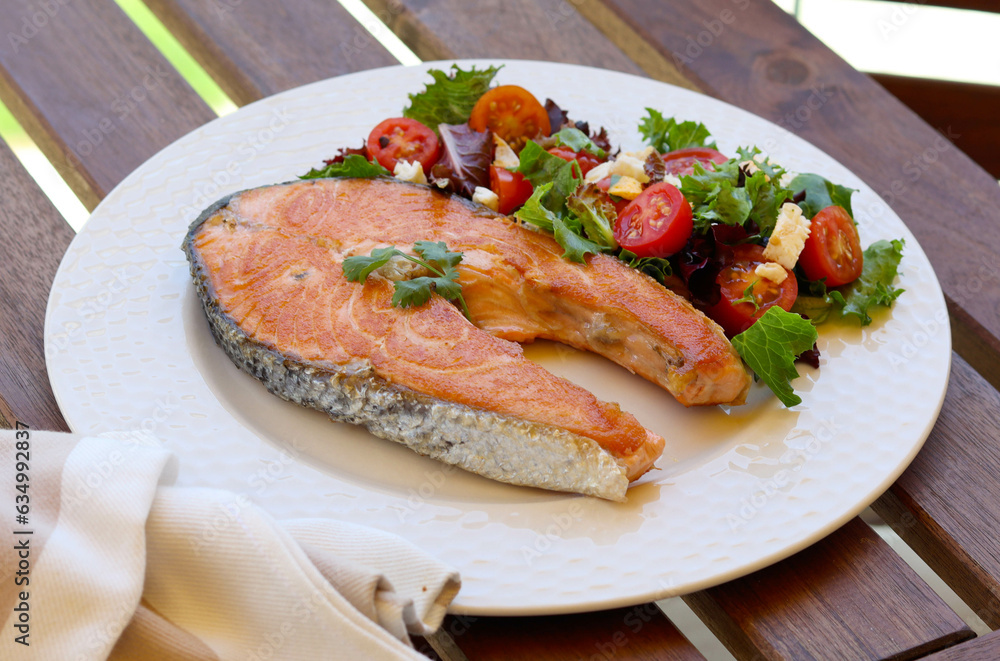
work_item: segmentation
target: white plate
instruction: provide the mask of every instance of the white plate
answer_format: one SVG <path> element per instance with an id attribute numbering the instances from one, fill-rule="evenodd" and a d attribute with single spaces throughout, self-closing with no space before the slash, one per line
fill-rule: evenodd
<path id="1" fill-rule="evenodd" d="M 854 204 L 864 245 L 882 237 L 907 239 L 899 285 L 907 289 L 890 314 L 879 314 L 871 327 L 826 327 L 821 333 L 822 368 L 806 369 L 794 384 L 804 403 L 788 411 L 759 386 L 746 407 L 686 410 L 663 391 L 602 359 L 544 342 L 526 348 L 529 356 L 607 400 L 617 401 L 669 442 L 665 455 L 622 504 L 504 485 L 453 469 L 271 396 L 254 379 L 238 371 L 214 344 L 196 300 L 179 242 L 200 209 L 231 191 L 292 179 L 345 145 L 357 146 L 378 120 L 399 115 L 409 93 L 421 90 L 434 63 L 369 71 L 311 84 L 252 104 L 193 132 L 152 157 L 108 195 L 73 242 L 55 278 L 47 313 L 45 337 L 48 372 L 61 409 L 74 431 L 90 433 L 143 427 L 156 433 L 181 458 L 179 484 L 213 486 L 247 496 L 279 518 L 322 516 L 338 517 L 393 531 L 460 569 L 464 581 L 454 611 L 496 615 L 571 612 L 633 604 L 698 590 L 761 568 L 821 538 L 861 511 L 892 483 L 919 450 L 939 412 L 950 368 L 950 335 L 943 295 L 925 255 L 904 225 L 872 191 L 839 163 L 774 124 L 711 98 L 635 76 L 568 65 L 509 61 L 497 81 L 524 85 L 542 99 L 552 97 L 576 118 L 607 127 L 614 143 L 638 149 L 637 124 L 645 106 L 708 124 L 724 153 L 753 142 L 794 172 L 816 172 L 860 190 Z M 211 543 L 212 526 L 191 533 L 202 543 Z"/>

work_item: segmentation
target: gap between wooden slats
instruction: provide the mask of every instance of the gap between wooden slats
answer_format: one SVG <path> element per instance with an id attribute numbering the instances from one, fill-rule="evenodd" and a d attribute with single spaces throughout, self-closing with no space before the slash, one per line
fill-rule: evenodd
<path id="1" fill-rule="evenodd" d="M 347 73 L 397 64 L 397 60 L 342 7 L 333 0 L 290 0 L 279 3 L 263 0 L 218 1 L 206 3 L 201 0 L 145 0 L 149 7 L 235 102 L 240 105 L 304 84 Z"/>
<path id="2" fill-rule="evenodd" d="M 112 0 L 92 0 L 67 4 L 55 3 L 48 14 L 30 0 L 1 0 L 0 5 L 0 33 L 7 34 L 11 47 L 0 49 L 0 97 L 86 206 L 91 209 L 120 181 L 160 149 L 216 116 Z"/>
<path id="3" fill-rule="evenodd" d="M 911 659 L 973 637 L 973 632 L 877 534 L 857 518 L 818 543 L 781 562 L 743 578 L 683 598 L 738 658 L 777 660 L 839 658 L 848 659 Z"/>
<path id="4" fill-rule="evenodd" d="M 0 426 L 10 428 L 18 421 L 34 429 L 69 430 L 59 412 L 49 384 L 44 358 L 43 329 L 47 295 L 60 260 L 73 236 L 73 232 L 21 165 L 6 144 L 0 141 L 0 229 L 4 239 L 0 244 Z"/>
<path id="5" fill-rule="evenodd" d="M 971 361 L 976 351 L 987 352 L 990 359 L 972 363 L 995 387 L 1000 385 L 1000 308 L 993 303 L 1000 298 L 1000 269 L 995 260 L 1000 251 L 1000 189 L 995 180 L 939 133 L 863 73 L 857 72 L 772 3 L 743 0 L 712 0 L 679 4 L 646 0 L 600 0 L 604 7 L 628 25 L 633 36 L 648 43 L 705 91 L 771 120 L 812 142 L 860 176 L 897 212 L 917 238 L 933 264 L 946 296 L 965 313 L 956 317 L 954 347 Z M 857 209 L 861 224 L 866 213 L 877 215 L 881 208 Z M 935 127 L 947 134 L 948 126 Z"/>
<path id="6" fill-rule="evenodd" d="M 1000 488 L 1000 454 L 996 449 L 1000 436 L 1000 394 L 960 357 L 954 357 L 949 387 L 940 418 L 921 451 L 904 474 L 872 507 L 901 538 L 914 549 L 991 628 L 1000 628 L 1000 517 L 996 504 Z"/>

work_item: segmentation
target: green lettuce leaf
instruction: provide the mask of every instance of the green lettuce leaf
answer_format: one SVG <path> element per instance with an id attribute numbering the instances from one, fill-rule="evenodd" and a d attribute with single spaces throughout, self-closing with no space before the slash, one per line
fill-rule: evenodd
<path id="1" fill-rule="evenodd" d="M 580 263 L 585 263 L 585 254 L 596 254 L 605 251 L 603 246 L 582 236 L 579 226 L 574 227 L 570 220 L 556 217 L 553 222 L 553 234 L 555 239 L 564 249 L 563 258 Z"/>
<path id="2" fill-rule="evenodd" d="M 710 133 L 704 124 L 691 121 L 677 122 L 675 118 L 664 118 L 662 114 L 656 110 L 646 107 L 647 116 L 642 119 L 639 125 L 639 131 L 647 144 L 651 145 L 659 152 L 664 153 L 679 149 L 694 147 L 707 147 L 715 149 L 717 144 L 713 141 L 708 141 Z"/>
<path id="3" fill-rule="evenodd" d="M 566 199 L 574 193 L 583 180 L 578 161 L 566 161 L 549 153 L 534 141 L 527 141 L 519 156 L 520 164 L 516 171 L 521 173 L 535 188 L 550 183 L 554 184 L 547 198 L 547 205 L 549 209 L 558 213 L 564 209 Z"/>
<path id="4" fill-rule="evenodd" d="M 616 211 L 608 196 L 593 184 L 587 184 L 579 188 L 567 198 L 567 210 L 579 219 L 583 233 L 586 237 L 604 248 L 615 249 L 618 245 L 613 235 L 613 225 L 616 218 Z"/>
<path id="5" fill-rule="evenodd" d="M 621 249 L 617 255 L 618 258 L 631 268 L 638 270 L 652 277 L 660 283 L 664 285 L 666 279 L 673 274 L 672 266 L 669 260 L 665 258 L 651 257 L 639 257 L 634 253 L 625 249 Z"/>
<path id="6" fill-rule="evenodd" d="M 781 186 L 780 181 L 786 170 L 773 163 L 758 163 L 759 169 L 748 177 L 739 165 L 761 153 L 758 148 L 738 148 L 738 156 L 720 164 L 713 164 L 711 171 L 699 163 L 694 163 L 692 175 L 681 176 L 681 191 L 692 207 L 695 232 L 702 233 L 707 232 L 711 223 L 748 226 L 752 222 L 756 227 L 760 237 L 768 237 L 773 231 L 781 205 L 793 197 L 792 191 Z"/>
<path id="7" fill-rule="evenodd" d="M 835 205 L 844 208 L 853 219 L 853 212 L 851 204 L 851 196 L 856 190 L 832 183 L 819 175 L 806 173 L 797 175 L 790 183 L 789 187 L 796 196 L 805 191 L 805 198 L 799 205 L 807 218 L 812 218 L 825 207 Z"/>
<path id="8" fill-rule="evenodd" d="M 558 215 L 548 207 L 545 201 L 554 185 L 553 181 L 536 187 L 527 201 L 513 215 L 520 221 L 529 223 L 549 232 L 554 232 L 555 221 L 559 219 Z"/>
<path id="9" fill-rule="evenodd" d="M 303 179 L 328 178 L 334 177 L 345 178 L 374 178 L 380 176 L 391 176 L 390 172 L 376 161 L 368 161 L 363 156 L 356 154 L 348 154 L 342 162 L 329 164 L 323 169 L 313 169 L 298 178 Z"/>
<path id="10" fill-rule="evenodd" d="M 424 92 L 409 95 L 410 105 L 403 110 L 403 116 L 419 121 L 437 132 L 437 124 L 462 124 L 466 123 L 476 102 L 488 89 L 494 77 L 501 67 L 490 66 L 482 70 L 477 70 L 474 65 L 469 71 L 462 70 L 456 65 L 452 65 L 452 71 L 450 75 L 444 71 L 432 69 L 427 72 L 435 81 L 426 85 Z"/>
<path id="11" fill-rule="evenodd" d="M 607 154 L 607 152 L 594 143 L 592 139 L 584 132 L 576 128 L 564 128 L 551 136 L 555 139 L 556 146 L 565 146 L 576 152 L 586 151 L 603 159 Z"/>
<path id="12" fill-rule="evenodd" d="M 874 242 L 863 253 L 863 268 L 861 276 L 853 282 L 838 288 L 828 290 L 822 281 L 806 282 L 809 294 L 801 293 L 791 310 L 807 316 L 816 326 L 832 318 L 855 317 L 863 327 L 873 322 L 869 313 L 871 309 L 879 306 L 890 307 L 904 290 L 892 287 L 901 261 L 904 241 L 900 239 L 890 241 L 882 240 Z M 805 290 L 800 283 L 800 292 Z"/>
<path id="13" fill-rule="evenodd" d="M 826 296 L 842 316 L 852 316 L 857 318 L 864 327 L 872 322 L 868 309 L 878 306 L 890 307 L 904 290 L 892 287 L 902 256 L 904 240 L 880 240 L 870 245 L 864 252 L 864 261 L 862 273 L 858 279 L 842 288 L 830 291 Z"/>
<path id="14" fill-rule="evenodd" d="M 801 403 L 801 398 L 793 392 L 790 382 L 799 376 L 794 364 L 797 356 L 813 347 L 818 336 L 816 329 L 811 323 L 795 313 L 788 312 L 774 305 L 745 331 L 732 339 L 733 346 L 758 377 L 770 388 L 784 405 L 790 407 Z"/>

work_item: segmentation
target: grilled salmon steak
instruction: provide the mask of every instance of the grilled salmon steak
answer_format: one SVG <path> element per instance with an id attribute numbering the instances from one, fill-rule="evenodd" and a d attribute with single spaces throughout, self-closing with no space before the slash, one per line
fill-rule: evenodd
<path id="1" fill-rule="evenodd" d="M 236 364 L 263 382 L 271 392 L 296 403 L 321 410 L 337 420 L 364 425 L 375 435 L 401 442 L 416 451 L 500 481 L 623 500 L 628 483 L 647 471 L 662 451 L 665 440 L 642 427 L 634 417 L 524 358 L 519 342 L 545 337 L 598 353 L 661 385 L 686 405 L 742 402 L 750 382 L 741 361 L 718 327 L 682 299 L 611 257 L 590 256 L 588 265 L 567 262 L 552 239 L 472 203 L 419 186 L 386 180 L 323 179 L 264 187 L 235 194 L 212 205 L 192 225 L 183 246 L 214 337 Z M 435 295 L 426 306 L 403 308 L 392 306 L 393 283 L 375 271 L 364 284 L 347 281 L 341 268 L 344 258 L 391 245 L 407 251 L 419 240 L 444 241 L 450 250 L 465 253 L 458 271 L 473 323 L 455 306 Z"/>

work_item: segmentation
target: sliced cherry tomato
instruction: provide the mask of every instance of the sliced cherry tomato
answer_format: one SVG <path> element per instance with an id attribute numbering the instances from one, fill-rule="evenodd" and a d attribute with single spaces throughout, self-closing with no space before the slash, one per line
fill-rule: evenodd
<path id="1" fill-rule="evenodd" d="M 374 158 L 384 167 L 392 173 L 397 162 L 403 160 L 411 162 L 420 161 L 426 175 L 440 155 L 440 146 L 438 138 L 432 130 L 418 121 L 407 118 L 389 118 L 378 124 L 371 132 L 367 141 L 367 150 L 370 158 Z"/>
<path id="2" fill-rule="evenodd" d="M 550 132 L 550 124 L 547 111 L 530 92 L 518 86 L 512 85 L 503 85 L 488 90 L 477 102 L 472 110 L 469 122 L 470 127 L 477 131 L 484 131 L 488 128 L 505 140 L 515 151 L 519 151 L 526 141 L 540 134 L 546 137 Z"/>
<path id="3" fill-rule="evenodd" d="M 505 215 L 509 215 L 527 201 L 533 193 L 533 185 L 520 173 L 516 173 L 498 166 L 490 166 L 490 189 L 499 196 L 499 212 Z"/>
<path id="4" fill-rule="evenodd" d="M 558 157 L 568 162 L 575 160 L 579 163 L 581 172 L 584 176 L 592 169 L 604 161 L 602 159 L 584 150 L 577 152 L 565 146 L 558 146 L 548 150 L 549 153 Z"/>
<path id="5" fill-rule="evenodd" d="M 697 162 L 707 166 L 708 163 L 722 163 L 728 160 L 726 156 L 714 149 L 704 147 L 700 148 L 690 148 L 675 150 L 662 155 L 665 167 L 665 173 L 677 176 L 694 174 L 693 165 Z"/>
<path id="6" fill-rule="evenodd" d="M 763 256 L 764 248 L 754 244 L 743 244 L 730 248 L 723 248 L 722 266 L 715 280 L 720 288 L 720 301 L 704 311 L 713 319 L 732 337 L 744 331 L 758 319 L 771 307 L 776 305 L 787 311 L 791 309 L 798 292 L 796 277 L 789 270 L 785 280 L 779 284 L 756 275 L 755 270 L 758 265 L 768 261 Z M 744 298 L 750 285 L 754 304 L 748 301 L 736 302 Z"/>
<path id="7" fill-rule="evenodd" d="M 614 229 L 614 236 L 619 245 L 641 257 L 667 257 L 681 250 L 685 245 L 693 230 L 692 209 L 678 189 L 669 183 L 662 182 L 648 187 L 626 206 L 618 216 Z"/>
<path id="8" fill-rule="evenodd" d="M 630 203 L 630 200 L 613 195 L 609 195 L 618 215 L 620 216 L 625 207 Z M 606 192 L 609 191 L 611 184 L 611 177 L 609 176 L 598 181 L 595 185 Z"/>
<path id="9" fill-rule="evenodd" d="M 819 211 L 811 221 L 810 234 L 799 257 L 799 262 L 807 278 L 814 280 L 825 278 L 827 287 L 835 287 L 852 282 L 861 275 L 863 267 L 863 255 L 857 230 L 851 217 L 841 206 L 830 206 Z"/>

